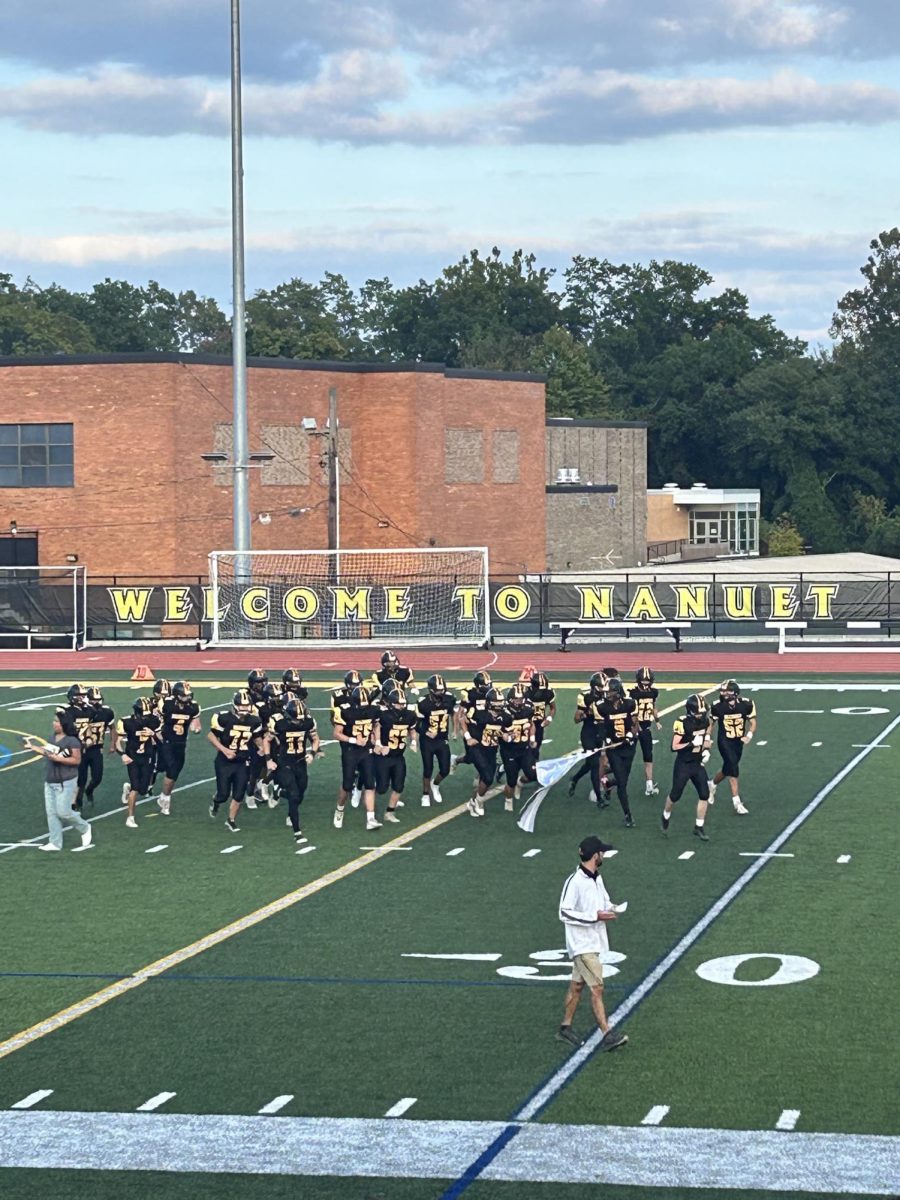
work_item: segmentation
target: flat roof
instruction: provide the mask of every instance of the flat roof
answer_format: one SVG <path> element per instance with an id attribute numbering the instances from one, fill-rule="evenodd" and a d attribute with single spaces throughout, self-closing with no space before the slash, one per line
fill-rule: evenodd
<path id="1" fill-rule="evenodd" d="M 554 427 L 597 428 L 623 428 L 648 429 L 647 422 L 638 421 L 586 419 L 550 416 L 546 418 L 546 425 Z"/>
<path id="2" fill-rule="evenodd" d="M 647 496 L 670 496 L 676 505 L 694 506 L 700 504 L 760 503 L 761 494 L 758 489 L 740 489 L 705 487 L 648 489 Z"/>

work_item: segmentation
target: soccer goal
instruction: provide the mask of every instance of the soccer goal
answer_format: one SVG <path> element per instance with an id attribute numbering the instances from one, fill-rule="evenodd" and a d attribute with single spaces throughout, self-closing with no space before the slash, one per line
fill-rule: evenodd
<path id="1" fill-rule="evenodd" d="M 78 649 L 84 644 L 86 630 L 86 569 L 82 566 L 0 567 L 0 649 Z"/>
<path id="2" fill-rule="evenodd" d="M 361 645 L 375 641 L 399 646 L 422 644 L 487 644 L 490 639 L 488 576 L 488 551 L 484 548 L 412 548 L 408 549 L 317 551 L 214 551 L 209 557 L 212 614 L 210 644 L 254 646 L 285 643 Z"/>

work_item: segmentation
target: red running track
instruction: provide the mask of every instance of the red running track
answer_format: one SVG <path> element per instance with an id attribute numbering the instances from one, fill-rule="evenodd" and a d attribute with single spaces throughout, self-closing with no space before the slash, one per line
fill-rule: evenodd
<path id="1" fill-rule="evenodd" d="M 420 678 L 435 670 L 471 672 L 486 668 L 506 677 L 528 666 L 548 673 L 590 673 L 606 665 L 614 665 L 625 675 L 644 665 L 651 665 L 658 674 L 683 673 L 714 678 L 747 675 L 871 675 L 894 674 L 900 670 L 900 657 L 892 651 L 860 652 L 856 649 L 779 654 L 768 651 L 749 651 L 740 649 L 688 650 L 676 654 L 672 648 L 635 651 L 618 646 L 610 647 L 589 647 L 562 654 L 554 647 L 504 646 L 491 650 L 443 647 L 404 650 L 400 660 L 414 668 Z M 74 675 L 88 671 L 131 672 L 139 665 L 148 665 L 155 675 L 193 674 L 209 671 L 228 671 L 236 675 L 257 667 L 280 671 L 290 665 L 306 671 L 324 670 L 342 673 L 350 668 L 368 672 L 379 666 L 380 648 L 334 649 L 263 651 L 240 649 L 160 649 L 137 645 L 121 649 L 87 648 L 80 651 L 0 651 L 0 671 L 54 671 Z"/>

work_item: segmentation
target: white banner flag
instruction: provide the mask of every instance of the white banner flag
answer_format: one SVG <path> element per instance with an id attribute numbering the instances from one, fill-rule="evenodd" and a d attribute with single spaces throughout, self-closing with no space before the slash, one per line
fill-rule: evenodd
<path id="1" fill-rule="evenodd" d="M 517 824 L 525 832 L 533 833 L 537 813 L 545 797 L 552 786 L 566 775 L 576 764 L 593 755 L 595 751 L 576 750 L 558 758 L 538 762 L 536 769 L 538 782 L 542 785 L 533 795 L 523 809 Z"/>

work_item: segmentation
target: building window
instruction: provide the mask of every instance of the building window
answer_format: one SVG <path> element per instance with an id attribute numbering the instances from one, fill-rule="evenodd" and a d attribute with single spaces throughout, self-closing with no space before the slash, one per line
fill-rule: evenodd
<path id="1" fill-rule="evenodd" d="M 445 482 L 449 484 L 460 483 L 482 483 L 484 479 L 484 435 L 482 429 L 464 428 L 446 428 L 445 433 Z"/>
<path id="2" fill-rule="evenodd" d="M 732 553 L 757 555 L 759 550 L 758 533 L 758 505 L 754 503 L 738 503 L 722 510 L 693 508 L 690 513 L 690 545 L 719 545 L 727 543 Z"/>
<path id="3" fill-rule="evenodd" d="M 492 437 L 493 482 L 499 484 L 513 484 L 519 482 L 519 433 L 515 430 L 495 430 Z"/>
<path id="4" fill-rule="evenodd" d="M 0 487 L 72 487 L 74 483 L 73 452 L 73 424 L 2 424 L 0 428 Z"/>

